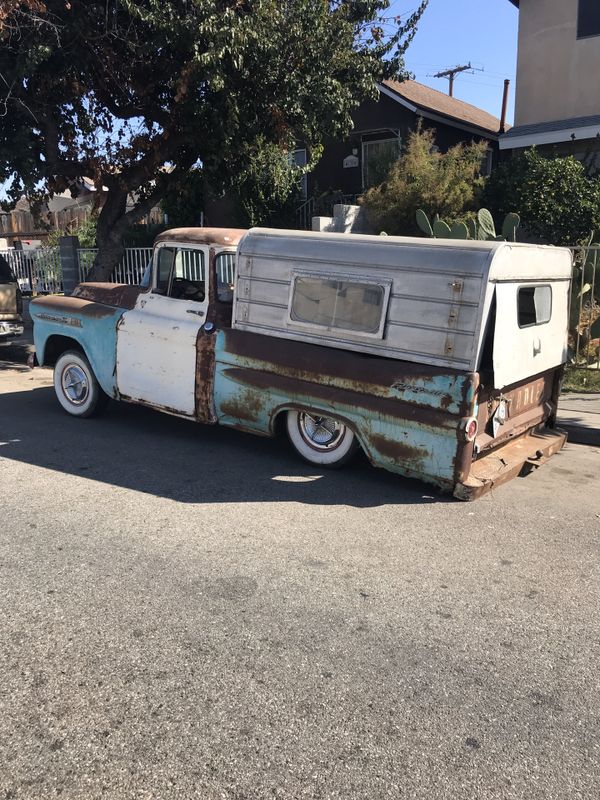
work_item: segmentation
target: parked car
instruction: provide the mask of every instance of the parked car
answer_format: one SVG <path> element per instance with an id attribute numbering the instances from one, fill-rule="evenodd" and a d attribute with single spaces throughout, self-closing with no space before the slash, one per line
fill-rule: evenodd
<path id="1" fill-rule="evenodd" d="M 6 258 L 0 253 L 0 340 L 23 335 L 24 329 L 22 315 L 23 311 L 22 294 L 17 281 Z"/>
<path id="2" fill-rule="evenodd" d="M 38 363 L 53 366 L 57 400 L 72 416 L 87 417 L 99 411 L 109 398 L 142 404 L 202 423 L 217 423 L 262 435 L 273 436 L 282 422 L 294 449 L 308 462 L 324 467 L 341 466 L 361 447 L 374 465 L 437 485 L 463 499 L 473 499 L 510 478 L 536 468 L 565 444 L 566 434 L 554 427 L 566 351 L 571 259 L 569 250 L 499 242 L 432 240 L 272 230 L 175 229 L 160 235 L 156 242 L 148 288 L 96 283 L 79 284 L 72 297 L 37 298 L 31 306 Z"/>

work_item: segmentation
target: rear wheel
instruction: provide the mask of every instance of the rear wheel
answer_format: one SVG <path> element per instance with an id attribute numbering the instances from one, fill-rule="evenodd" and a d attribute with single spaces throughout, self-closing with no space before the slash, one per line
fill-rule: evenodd
<path id="1" fill-rule="evenodd" d="M 102 390 L 86 357 L 80 351 L 67 351 L 58 358 L 54 370 L 54 386 L 57 399 L 65 411 L 74 416 L 85 418 L 98 414 L 106 407 L 109 398 Z"/>
<path id="2" fill-rule="evenodd" d="M 298 454 L 309 463 L 332 468 L 341 467 L 351 459 L 358 447 L 358 443 L 354 434 L 348 426 L 336 419 L 317 412 L 297 411 L 287 411 L 287 430 L 290 441 Z"/>

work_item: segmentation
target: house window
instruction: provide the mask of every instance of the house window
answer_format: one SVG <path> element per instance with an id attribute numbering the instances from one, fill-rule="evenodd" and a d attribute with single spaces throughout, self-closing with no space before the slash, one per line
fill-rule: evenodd
<path id="1" fill-rule="evenodd" d="M 301 324 L 370 335 L 382 338 L 383 328 L 390 287 L 382 284 L 351 280 L 334 280 L 330 276 L 306 275 L 295 277 L 290 307 L 290 320 Z"/>
<path id="2" fill-rule="evenodd" d="M 552 291 L 551 286 L 547 285 L 537 286 L 520 287 L 518 291 L 518 323 L 520 328 L 528 327 L 545 324 L 550 321 L 552 309 Z"/>
<path id="3" fill-rule="evenodd" d="M 586 38 L 600 35 L 600 3 L 596 0 L 579 0 L 578 9 L 578 17 L 577 38 Z"/>
<path id="4" fill-rule="evenodd" d="M 401 142 L 400 137 L 395 137 L 381 140 L 369 141 L 363 141 L 362 147 L 363 165 L 363 188 L 366 189 L 381 183 L 387 178 L 389 171 L 392 165 L 400 156 L 400 146 Z"/>

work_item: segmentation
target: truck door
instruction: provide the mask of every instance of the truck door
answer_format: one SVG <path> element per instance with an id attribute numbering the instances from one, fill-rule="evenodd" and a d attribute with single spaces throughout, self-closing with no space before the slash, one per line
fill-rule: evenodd
<path id="1" fill-rule="evenodd" d="M 197 370 L 201 368 L 197 360 L 202 357 L 196 346 L 199 332 L 206 319 L 209 294 L 208 248 L 165 243 L 156 248 L 154 256 L 152 287 L 150 291 L 140 294 L 134 310 L 125 312 L 119 325 L 117 340 L 117 388 L 122 398 L 138 401 L 176 414 L 195 416 L 197 411 L 195 386 Z M 201 417 L 208 410 L 198 409 Z"/>
<path id="2" fill-rule="evenodd" d="M 509 282 L 496 284 L 496 317 L 493 356 L 494 379 L 495 387 L 500 389 L 564 364 L 567 356 L 568 308 L 569 281 L 540 281 L 531 282 Z"/>

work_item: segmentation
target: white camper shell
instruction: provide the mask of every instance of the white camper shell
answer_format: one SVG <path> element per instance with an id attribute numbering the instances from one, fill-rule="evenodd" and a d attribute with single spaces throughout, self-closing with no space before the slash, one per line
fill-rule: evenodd
<path id="1" fill-rule="evenodd" d="M 501 242 L 446 240 L 251 229 L 238 245 L 236 288 L 232 327 L 246 331 L 468 372 L 493 369 L 495 388 L 500 389 L 566 363 L 569 293 L 573 259 L 568 249 Z M 492 364 L 482 363 L 490 354 L 490 345 Z"/>

